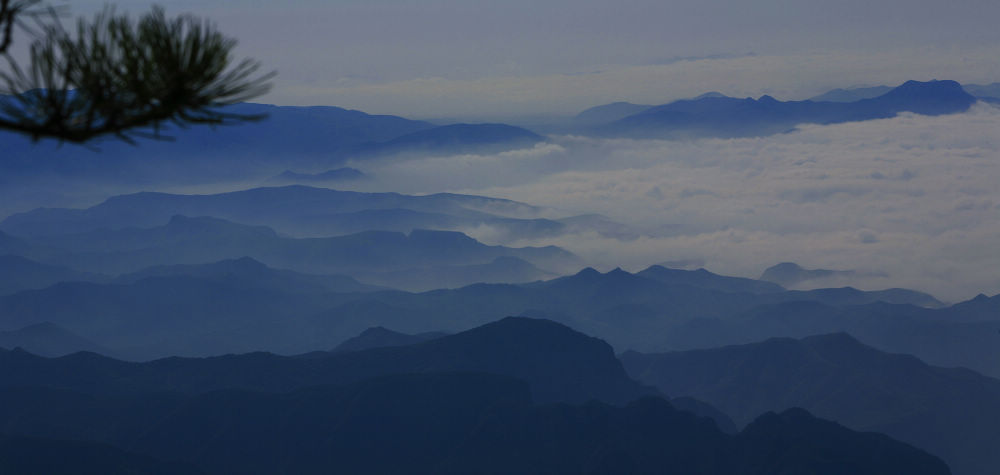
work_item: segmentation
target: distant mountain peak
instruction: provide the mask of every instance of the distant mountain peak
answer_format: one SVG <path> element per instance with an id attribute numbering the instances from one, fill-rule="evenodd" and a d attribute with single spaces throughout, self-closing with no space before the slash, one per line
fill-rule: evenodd
<path id="1" fill-rule="evenodd" d="M 710 98 L 725 98 L 729 96 L 716 91 L 711 91 L 699 95 L 693 98 L 695 100 Z"/>
<path id="2" fill-rule="evenodd" d="M 967 96 L 971 98 L 972 96 L 967 94 L 958 82 L 951 80 L 935 80 L 923 82 L 914 80 L 910 80 L 888 92 L 885 96 L 898 95 L 916 95 L 937 94 L 946 93 Z"/>
<path id="3" fill-rule="evenodd" d="M 594 277 L 599 276 L 602 274 L 592 267 L 586 267 L 578 272 L 573 276 L 578 277 Z"/>
<path id="4" fill-rule="evenodd" d="M 408 334 L 394 331 L 382 326 L 375 326 L 366 329 L 356 336 L 345 341 L 332 350 L 335 352 L 342 352 L 359 351 L 371 349 L 380 348 L 403 346 L 415 344 L 446 336 L 446 333 L 436 332 L 432 332 L 416 334 Z"/>

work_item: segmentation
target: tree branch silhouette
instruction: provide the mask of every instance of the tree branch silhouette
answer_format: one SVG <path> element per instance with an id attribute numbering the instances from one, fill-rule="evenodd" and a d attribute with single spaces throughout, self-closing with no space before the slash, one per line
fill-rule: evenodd
<path id="1" fill-rule="evenodd" d="M 134 144 L 136 137 L 170 138 L 161 134 L 162 125 L 169 123 L 182 127 L 197 124 L 222 125 L 259 120 L 264 116 L 226 113 L 224 107 L 256 97 L 268 91 L 275 72 L 261 73 L 259 62 L 249 59 L 233 62 L 233 51 L 237 41 L 218 32 L 212 23 L 187 15 L 169 19 L 161 7 L 155 7 L 136 21 L 107 7 L 91 21 L 79 19 L 73 32 L 67 31 L 52 13 L 53 21 L 39 21 L 29 52 L 30 64 L 22 67 L 8 51 L 15 27 L 29 28 L 21 18 L 27 14 L 38 15 L 39 0 L 0 0 L 0 52 L 7 62 L 7 69 L 0 74 L 0 117 L 0 128 L 22 133 L 36 140 L 47 138 L 80 143 L 104 136 L 112 136 Z"/>

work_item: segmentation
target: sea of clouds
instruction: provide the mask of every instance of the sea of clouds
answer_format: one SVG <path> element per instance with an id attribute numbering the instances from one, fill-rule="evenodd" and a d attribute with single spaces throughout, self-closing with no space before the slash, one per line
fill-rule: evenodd
<path id="1" fill-rule="evenodd" d="M 1000 183 L 1000 108 L 978 103 L 967 113 L 935 117 L 907 114 L 891 119 L 823 126 L 805 125 L 790 133 L 760 138 L 671 141 L 600 139 L 561 135 L 533 148 L 492 155 L 462 155 L 355 164 L 375 177 L 359 189 L 421 193 L 448 191 L 507 198 L 547 207 L 549 218 L 596 212 L 642 231 L 642 238 L 618 240 L 590 232 L 536 240 L 512 239 L 486 227 L 467 231 L 483 241 L 519 245 L 557 244 L 577 253 L 601 269 L 619 267 L 634 270 L 665 261 L 691 261 L 720 273 L 757 277 L 767 266 L 790 260 L 810 268 L 851 269 L 860 273 L 850 284 L 865 288 L 906 287 L 928 291 L 953 302 L 983 293 L 991 295 L 1000 291 Z"/>

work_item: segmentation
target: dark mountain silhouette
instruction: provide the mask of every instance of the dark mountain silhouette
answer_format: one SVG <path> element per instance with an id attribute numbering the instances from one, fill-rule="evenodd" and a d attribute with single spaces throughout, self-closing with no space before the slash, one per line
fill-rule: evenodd
<path id="1" fill-rule="evenodd" d="M 994 449 L 1000 430 L 1000 381 L 963 369 L 948 369 L 930 366 L 911 356 L 888 354 L 864 345 L 849 335 L 838 333 L 796 340 L 783 338 L 752 344 L 704 350 L 646 355 L 632 352 L 621 355 L 630 375 L 670 394 L 691 396 L 706 401 L 733 416 L 740 425 L 748 423 L 763 412 L 802 407 L 822 418 L 834 420 L 857 430 L 882 432 L 942 457 L 957 475 L 985 475 L 993 472 L 1000 463 L 1000 455 Z"/>
<path id="2" fill-rule="evenodd" d="M 389 230 L 405 232 L 425 228 L 446 230 L 475 227 L 484 224 L 525 236 L 555 234 L 563 231 L 564 225 L 556 221 L 537 218 L 540 208 L 513 201 L 477 196 L 442 193 L 433 195 L 415 196 L 392 193 L 360 193 L 295 185 L 291 186 L 257 188 L 234 192 L 204 195 L 185 195 L 146 192 L 112 197 L 100 204 L 86 209 L 40 209 L 8 216 L 0 225 L 4 231 L 27 237 L 49 236 L 88 232 L 105 228 L 115 230 L 131 227 L 141 228 L 161 225 L 175 215 L 214 217 L 247 224 L 268 226 L 281 232 L 302 236 L 326 236 L 372 230 Z"/>
<path id="3" fill-rule="evenodd" d="M 667 468 L 676 473 L 734 473 L 757 474 L 793 473 L 905 473 L 911 469 L 916 473 L 948 473 L 947 466 L 932 458 L 924 458 L 928 466 L 910 465 L 900 466 L 898 461 L 922 458 L 922 452 L 877 434 L 858 434 L 832 423 L 813 418 L 804 411 L 789 411 L 780 415 L 769 414 L 732 440 L 684 413 L 677 411 L 661 399 L 646 398 L 623 408 L 589 405 L 580 410 L 564 407 L 541 407 L 528 414 L 517 414 L 502 423 L 488 426 L 471 438 L 457 457 L 444 467 L 458 471 L 474 471 L 485 463 L 498 473 L 657 473 Z M 508 441 L 521 441 L 524 449 L 501 455 L 494 449 Z M 561 456 L 551 459 L 553 451 Z M 890 452 L 901 458 L 891 459 Z"/>
<path id="4" fill-rule="evenodd" d="M 355 473 L 650 473 L 667 468 L 693 474 L 853 473 L 860 474 L 949 474 L 947 467 L 936 457 L 878 434 L 861 434 L 815 418 L 801 410 L 765 415 L 739 435 L 729 436 L 718 430 L 710 420 L 679 411 L 663 399 L 646 397 L 621 408 L 591 401 L 585 405 L 534 405 L 524 383 L 507 377 L 476 372 L 387 376 L 340 387 L 315 387 L 282 394 L 226 390 L 197 395 L 164 394 L 119 396 L 87 395 L 45 388 L 14 388 L 0 391 L 0 420 L 8 430 L 57 437 L 87 438 L 118 445 L 141 454 L 191 463 L 210 473 L 328 473 L 332 470 Z M 50 405 L 59 411 L 44 410 Z"/>
<path id="5" fill-rule="evenodd" d="M 909 81 L 880 96 L 846 103 L 802 101 L 783 102 L 766 95 L 755 100 L 751 98 L 744 99 L 717 97 L 678 101 L 657 107 L 623 118 L 604 127 L 601 132 L 606 135 L 638 137 L 686 137 L 709 136 L 728 137 L 759 136 L 785 132 L 801 124 L 828 124 L 895 117 L 901 111 L 927 115 L 936 115 L 963 112 L 976 102 L 976 98 L 966 93 L 958 83 L 953 81 L 935 81 L 925 82 Z"/>
<path id="6" fill-rule="evenodd" d="M 647 398 L 619 408 L 591 401 L 583 406 L 534 404 L 550 401 L 586 402 L 594 399 L 623 404 L 650 391 L 628 379 L 608 344 L 552 322 L 511 317 L 471 330 L 408 346 L 286 357 L 261 353 L 202 359 L 171 358 L 142 364 L 127 363 L 85 352 L 51 360 L 19 351 L 0 351 L 0 424 L 12 434 L 53 439 L 73 439 L 109 443 L 138 454 L 194 464 L 209 473 L 329 472 L 331 466 L 346 471 L 416 471 L 477 472 L 488 466 L 491 472 L 607 471 L 622 467 L 644 472 L 663 466 L 686 468 L 684 473 L 810 473 L 821 468 L 858 473 L 949 473 L 943 464 L 932 456 L 879 435 L 856 433 L 798 411 L 767 415 L 736 436 L 727 436 L 709 419 L 678 411 L 663 399 Z"/>
<path id="7" fill-rule="evenodd" d="M 547 140 L 543 137 L 523 128 L 502 124 L 452 124 L 418 131 L 395 138 L 380 145 L 378 149 L 378 154 L 419 154 L 431 151 L 441 153 L 496 152 L 513 148 L 530 146 Z"/>
<path id="8" fill-rule="evenodd" d="M 318 173 L 300 173 L 287 170 L 267 180 L 268 183 L 273 183 L 282 185 L 308 183 L 321 183 L 351 181 L 359 180 L 368 177 L 362 172 L 354 168 L 345 167 L 325 171 Z"/>
<path id="9" fill-rule="evenodd" d="M 93 342 L 51 323 L 45 322 L 10 331 L 0 331 L 0 348 L 12 349 L 19 348 L 41 356 L 56 357 L 83 351 L 92 352 L 107 355 L 113 355 L 111 351 Z"/>
<path id="10" fill-rule="evenodd" d="M 727 292 L 769 293 L 785 291 L 785 289 L 779 285 L 761 280 L 723 276 L 710 272 L 702 268 L 692 271 L 673 269 L 658 265 L 654 265 L 636 274 L 640 276 L 655 280 L 670 285 L 690 285 L 696 287 Z"/>
<path id="11" fill-rule="evenodd" d="M 193 465 L 181 463 L 166 463 L 147 456 L 130 453 L 113 446 L 101 443 L 81 441 L 70 441 L 25 437 L 0 437 L 0 473 L 7 475 L 77 475 L 81 474 L 124 475 L 195 475 L 204 473 Z"/>
<path id="12" fill-rule="evenodd" d="M 378 348 L 410 345 L 442 337 L 449 334 L 442 332 L 428 332 L 416 334 L 406 334 L 390 330 L 380 326 L 366 329 L 362 333 L 343 342 L 333 349 L 334 352 L 357 351 Z"/>
<path id="13" fill-rule="evenodd" d="M 836 423 L 815 418 L 803 409 L 791 409 L 780 413 L 768 413 L 761 416 L 743 430 L 739 436 L 748 446 L 750 465 L 760 473 L 812 473 L 833 475 L 837 474 L 865 472 L 876 473 L 906 473 L 910 470 L 914 473 L 951 473 L 946 464 L 935 457 L 922 461 L 928 465 L 911 465 L 905 468 L 899 468 L 894 464 L 890 454 L 907 459 L 926 452 L 911 446 L 899 446 L 897 442 L 881 434 L 871 433 L 853 433 Z M 807 461 L 815 458 L 826 459 L 831 463 L 809 469 Z M 790 465 L 803 468 L 786 468 Z M 869 463 L 875 466 L 870 469 Z"/>
<path id="14" fill-rule="evenodd" d="M 172 391 L 200 393 L 229 388 L 263 391 L 284 391 L 325 384 L 345 384 L 388 374 L 467 371 L 508 375 L 527 381 L 537 402 L 583 402 L 593 399 L 620 404 L 653 391 L 630 380 L 608 344 L 551 321 L 520 318 L 508 318 L 473 329 L 408 346 L 389 347 L 350 352 L 312 353 L 305 357 L 287 357 L 264 353 L 256 353 L 208 358 L 168 358 L 145 363 L 128 363 L 85 352 L 51 360 L 20 351 L 1 351 L 0 387 L 41 386 L 78 391 L 117 393 Z"/>
<path id="15" fill-rule="evenodd" d="M 382 290 L 386 288 L 361 283 L 351 277 L 340 275 L 321 275 L 303 274 L 286 270 L 273 269 L 250 257 L 234 258 L 209 264 L 193 265 L 171 265 L 150 267 L 133 273 L 122 275 L 115 279 L 114 283 L 131 284 L 148 277 L 165 277 L 188 276 L 225 282 L 229 281 L 249 288 L 258 287 L 290 293 L 357 292 L 368 292 Z"/>
<path id="16" fill-rule="evenodd" d="M 100 282 L 108 281 L 110 277 L 84 272 L 79 272 L 64 266 L 55 266 L 42 264 L 20 256 L 8 255 L 0 255 L 0 295 L 9 294 L 24 290 L 44 288 L 62 281 L 77 281 Z"/>
<path id="17" fill-rule="evenodd" d="M 671 398 L 669 401 L 671 405 L 680 410 L 689 412 L 700 417 L 706 417 L 712 420 L 721 431 L 727 434 L 737 434 L 739 430 L 734 421 L 726 414 L 714 407 L 702 401 L 689 397 L 681 397 Z"/>

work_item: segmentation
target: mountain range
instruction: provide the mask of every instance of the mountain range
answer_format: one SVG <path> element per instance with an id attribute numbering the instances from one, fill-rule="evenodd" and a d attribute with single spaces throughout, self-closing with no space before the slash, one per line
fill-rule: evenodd
<path id="1" fill-rule="evenodd" d="M 449 335 L 443 332 L 427 332 L 412 335 L 393 331 L 383 327 L 382 326 L 368 328 L 358 335 L 348 339 L 336 346 L 332 351 L 334 352 L 357 351 L 378 348 L 401 346 L 405 346 L 423 342 Z"/>
<path id="2" fill-rule="evenodd" d="M 5 152 L 0 161 L 4 179 L 26 182 L 39 177 L 63 177 L 78 182 L 85 180 L 108 183 L 187 184 L 264 180 L 289 170 L 307 170 L 282 177 L 280 183 L 316 183 L 315 171 L 339 169 L 349 162 L 430 154 L 488 153 L 528 147 L 548 139 L 521 127 L 498 123 L 440 125 L 388 115 L 376 115 L 329 106 L 279 106 L 243 103 L 229 107 L 234 114 L 265 114 L 268 119 L 235 127 L 200 127 L 162 130 L 170 140 L 140 140 L 139 147 L 109 139 L 86 147 L 69 144 L 36 143 L 13 133 L 0 132 Z M 620 102 L 591 108 L 579 114 L 562 133 L 664 138 L 703 136 L 737 137 L 782 133 L 804 123 L 822 124 L 892 117 L 904 111 L 933 115 L 965 111 L 975 100 L 997 101 L 997 85 L 966 85 L 967 93 L 954 81 L 908 82 L 900 86 L 833 91 L 806 101 L 779 101 L 765 95 L 758 99 L 736 99 L 715 92 L 663 105 L 643 105 Z"/>
<path id="3" fill-rule="evenodd" d="M 659 256 L 665 263 L 636 272 L 590 268 L 582 258 L 558 246 L 522 247 L 527 243 L 581 245 L 576 235 L 615 241 L 628 253 L 647 233 L 598 214 L 573 215 L 512 200 L 453 193 L 417 194 L 343 191 L 320 185 L 380 189 L 384 167 L 424 166 L 415 159 L 462 154 L 447 160 L 526 162 L 555 149 L 563 160 L 574 160 L 623 138 L 753 137 L 788 132 L 804 125 L 964 112 L 977 101 L 1000 102 L 1000 84 L 962 86 L 953 81 L 907 82 L 897 87 L 839 89 L 803 102 L 729 97 L 715 92 L 663 105 L 616 103 L 592 108 L 542 134 L 500 123 L 439 124 L 336 108 L 236 104 L 231 112 L 269 115 L 267 120 L 236 127 L 164 129 L 175 141 L 142 140 L 138 147 L 113 141 L 59 146 L 0 132 L 0 313 L 0 474 L 475 473 L 895 474 L 988 475 L 1000 464 L 1000 294 L 949 304 L 919 290 L 840 287 L 877 274 L 861 270 L 808 269 L 787 261 L 769 268 L 757 279 L 714 274 L 687 256 Z M 449 188 L 467 190 L 459 173 Z M 539 145 L 529 152 L 482 156 Z"/>
<path id="4" fill-rule="evenodd" d="M 817 102 L 823 101 L 834 102 L 851 102 L 863 99 L 873 98 L 889 92 L 892 88 L 883 85 L 881 86 L 846 88 L 838 88 L 808 99 Z M 962 84 L 962 88 L 971 95 L 980 100 L 990 101 L 1000 97 L 1000 83 L 993 83 L 988 85 L 966 84 Z"/>
<path id="5" fill-rule="evenodd" d="M 609 124 L 626 118 L 630 116 L 641 114 L 657 107 L 663 107 L 670 104 L 660 106 L 637 104 L 621 101 L 588 108 L 576 115 L 573 120 L 577 127 L 591 127 Z M 806 102 L 820 102 L 851 103 L 868 99 L 873 99 L 891 92 L 895 88 L 888 86 L 882 86 L 843 88 L 837 88 L 809 98 Z M 988 102 L 995 102 L 1000 100 L 1000 82 L 987 85 L 962 84 L 961 88 L 976 99 Z M 687 100 L 693 102 L 704 99 L 733 98 L 717 92 L 709 92 Z M 706 106 L 712 101 L 705 101 Z"/>
<path id="6" fill-rule="evenodd" d="M 646 138 L 740 137 L 768 135 L 790 131 L 800 124 L 827 124 L 894 117 L 902 111 L 928 115 L 936 115 L 966 111 L 979 97 L 969 94 L 955 81 L 933 81 L 927 82 L 909 81 L 895 88 L 885 86 L 846 90 L 840 89 L 803 101 L 780 101 L 766 95 L 757 99 L 729 97 L 718 93 L 707 93 L 692 99 L 680 100 L 657 106 L 618 102 L 587 109 L 574 118 L 578 134 Z M 982 100 L 991 100 L 986 95 Z"/>
<path id="7" fill-rule="evenodd" d="M 630 375 L 669 394 L 690 396 L 706 401 L 732 416 L 739 426 L 751 422 L 762 412 L 801 407 L 820 417 L 836 421 L 856 430 L 882 432 L 942 457 L 957 475 L 985 475 L 993 473 L 1000 464 L 1000 455 L 994 449 L 1000 424 L 1000 381 L 968 370 L 930 366 L 911 356 L 885 353 L 865 345 L 847 334 L 840 333 L 807 337 L 803 339 L 776 338 L 757 343 L 712 349 L 656 354 L 625 353 L 621 357 Z"/>
<path id="8" fill-rule="evenodd" d="M 25 177 L 47 175 L 116 182 L 195 183 L 267 177 L 289 168 L 304 169 L 333 168 L 350 160 L 363 160 L 412 152 L 448 154 L 504 150 L 532 145 L 545 139 L 519 127 L 493 124 L 459 124 L 439 126 L 426 122 L 388 115 L 372 115 L 354 110 L 322 106 L 300 107 L 242 103 L 228 107 L 227 112 L 250 115 L 266 115 L 264 120 L 231 127 L 197 127 L 182 129 L 166 127 L 160 132 L 171 140 L 139 140 L 138 146 L 111 140 L 101 141 L 88 147 L 45 142 L 33 143 L 27 138 L 7 132 L 0 132 L 0 140 L 6 153 L 0 159 L 0 171 L 9 176 Z"/>
<path id="9" fill-rule="evenodd" d="M 376 230 L 406 232 L 416 229 L 463 230 L 485 226 L 516 239 L 533 238 L 590 230 L 613 237 L 629 232 L 625 226 L 593 215 L 570 217 L 559 220 L 543 218 L 543 209 L 516 201 L 479 196 L 444 193 L 425 195 L 406 195 L 395 193 L 363 193 L 297 185 L 264 187 L 232 192 L 200 195 L 188 195 L 146 192 L 115 196 L 88 208 L 40 208 L 6 217 L 0 224 L 0 231 L 23 237 L 35 237 L 83 233 L 103 229 L 117 230 L 130 227 L 142 228 L 162 225 L 175 215 L 214 217 L 245 224 L 269 226 L 281 233 L 303 237 L 322 237 Z M 14 241 L 7 245 L 17 248 L 25 243 Z M 0 252 L 4 249 L 4 237 L 0 235 Z"/>
<path id="10" fill-rule="evenodd" d="M 880 434 L 856 432 L 797 409 L 762 415 L 736 435 L 725 434 L 711 419 L 680 410 L 628 378 L 607 344 L 550 321 L 509 318 L 461 333 L 411 345 L 343 353 L 314 353 L 293 358 L 259 353 L 204 359 L 171 358 L 142 364 L 126 363 L 85 353 L 54 359 L 41 358 L 21 351 L 0 352 L 0 423 L 25 450 L 15 460 L 39 466 L 40 447 L 48 448 L 47 456 L 59 460 L 60 453 L 93 443 L 95 460 L 80 462 L 88 467 L 138 457 L 153 467 L 137 467 L 133 473 L 156 473 L 155 459 L 192 466 L 209 473 L 328 473 L 331 468 L 348 472 L 523 473 L 646 473 L 667 467 L 693 474 L 853 473 L 864 474 L 949 474 L 947 466 L 933 455 Z M 58 440 L 82 441 L 70 447 Z"/>
<path id="11" fill-rule="evenodd" d="M 441 266 L 489 264 L 499 257 L 512 257 L 560 272 L 579 268 L 582 264 L 578 257 L 555 246 L 515 248 L 485 245 L 461 233 L 449 231 L 413 230 L 408 234 L 390 231 L 370 231 L 324 238 L 284 238 L 269 227 L 238 224 L 215 218 L 174 215 L 164 225 L 148 228 L 99 229 L 83 233 L 35 238 L 36 248 L 26 254 L 34 260 L 98 273 L 117 274 L 136 272 L 146 267 L 176 264 L 198 264 L 248 256 L 273 266 L 305 273 L 330 274 L 345 274 L 358 277 L 387 272 Z M 475 275 L 470 275 L 465 284 L 476 282 Z"/>
<path id="12" fill-rule="evenodd" d="M 0 295 L 15 293 L 19 291 L 44 288 L 60 282 L 73 281 L 106 282 L 110 280 L 110 277 L 97 274 L 77 271 L 68 267 L 42 264 L 18 255 L 6 255 L 0 254 Z M 18 251 L 24 253 L 24 248 Z"/>
<path id="13" fill-rule="evenodd" d="M 114 352 L 52 323 L 42 322 L 14 330 L 8 331 L 0 331 L 0 348 L 11 349 L 19 348 L 41 356 L 52 357 L 62 356 L 83 351 L 113 356 Z"/>
<path id="14" fill-rule="evenodd" d="M 645 110 L 596 128 L 596 132 L 603 135 L 632 137 L 677 138 L 710 136 L 717 137 L 737 137 L 769 135 L 789 131 L 802 124 L 826 124 L 887 118 L 893 117 L 902 112 L 910 112 L 927 115 L 937 115 L 963 112 L 978 100 L 966 92 L 955 81 L 937 81 L 925 82 L 909 81 L 877 97 L 848 102 L 779 101 L 768 95 L 755 99 L 749 98 L 711 97 L 679 101 Z"/>
<path id="15" fill-rule="evenodd" d="M 604 274 L 589 268 L 571 276 L 524 284 L 482 284 L 417 293 L 375 290 L 342 278 L 275 271 L 247 258 L 205 265 L 161 267 L 118 278 L 115 283 L 62 283 L 40 290 L 24 291 L 0 298 L 0 330 L 13 330 L 45 321 L 56 324 L 129 358 L 145 359 L 171 355 L 197 356 L 264 349 L 287 354 L 325 348 L 377 325 L 410 334 L 434 331 L 457 332 L 512 314 L 550 318 L 606 339 L 618 348 L 651 351 L 718 346 L 774 336 L 800 336 L 835 331 L 849 331 L 878 348 L 915 353 L 936 364 L 961 364 L 989 373 L 994 367 L 982 368 L 997 351 L 988 334 L 978 336 L 955 353 L 959 340 L 935 339 L 936 335 L 964 336 L 1000 323 L 989 315 L 993 300 L 931 310 L 917 305 L 941 305 L 929 295 L 903 289 L 869 292 L 848 288 L 789 292 L 771 283 L 716 275 L 704 270 L 690 271 L 652 267 L 635 275 L 618 269 Z M 967 321 L 952 315 L 971 311 Z M 803 315 L 782 316 L 803 309 L 810 309 Z M 948 354 L 957 361 L 940 362 Z"/>

